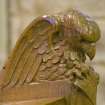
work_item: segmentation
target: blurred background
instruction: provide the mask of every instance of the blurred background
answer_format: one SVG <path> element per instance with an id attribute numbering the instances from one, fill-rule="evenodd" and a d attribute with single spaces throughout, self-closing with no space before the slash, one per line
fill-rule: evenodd
<path id="1" fill-rule="evenodd" d="M 16 41 L 20 34 L 29 23 L 35 18 L 41 15 L 46 14 L 51 14 L 56 13 L 63 10 L 67 10 L 70 8 L 75 8 L 88 15 L 92 17 L 98 24 L 101 30 L 102 35 L 100 40 L 97 44 L 97 53 L 95 58 L 92 63 L 92 64 L 97 72 L 100 74 L 100 83 L 98 87 L 97 104 L 98 105 L 105 105 L 105 0 L 65 0 L 25 0 L 0 0 L 0 67 L 1 69 L 3 65 L 5 61 L 5 60 L 8 56 L 10 54 L 11 50 L 14 46 Z"/>

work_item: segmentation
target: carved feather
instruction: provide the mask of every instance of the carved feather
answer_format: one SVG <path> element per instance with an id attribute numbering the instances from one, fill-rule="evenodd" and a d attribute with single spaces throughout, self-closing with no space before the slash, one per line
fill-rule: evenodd
<path id="1" fill-rule="evenodd" d="M 42 60 L 42 57 L 41 57 L 44 52 L 45 48 L 41 48 L 41 46 L 40 45 L 44 43 L 46 39 L 46 43 L 48 43 L 48 33 L 51 34 L 52 34 L 52 30 L 55 31 L 53 25 L 51 24 L 42 17 L 33 21 L 27 28 L 20 37 L 18 41 L 17 42 L 16 46 L 14 50 L 6 64 L 7 66 L 5 68 L 5 74 L 3 82 L 3 87 L 11 87 L 16 85 L 23 84 L 25 82 L 31 82 L 33 78 L 38 70 L 40 64 Z"/>
<path id="2" fill-rule="evenodd" d="M 70 70 L 72 70 L 75 65 L 73 62 L 76 61 L 81 62 L 85 62 L 85 52 L 91 58 L 93 58 L 94 54 L 93 47 L 91 47 L 93 42 L 95 42 L 99 39 L 100 35 L 97 34 L 101 32 L 99 32 L 99 29 L 96 23 L 91 20 L 86 16 L 82 14 L 75 10 L 71 10 L 66 13 L 50 16 L 45 16 L 35 19 L 26 29 L 20 37 L 8 61 L 7 61 L 4 73 L 4 78 L 3 82 L 2 87 L 11 87 L 19 85 L 28 84 L 33 82 L 37 82 L 42 80 L 46 80 L 50 81 L 54 80 L 65 79 L 70 78 Z M 85 48 L 82 44 L 90 45 L 90 46 L 86 48 Z M 92 48 L 91 50 L 87 49 L 87 48 Z"/>

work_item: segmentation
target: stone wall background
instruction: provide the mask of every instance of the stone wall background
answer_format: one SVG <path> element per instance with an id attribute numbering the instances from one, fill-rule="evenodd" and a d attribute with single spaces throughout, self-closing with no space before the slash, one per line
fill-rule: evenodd
<path id="1" fill-rule="evenodd" d="M 5 30 L 7 30 L 7 34 L 6 32 L 2 33 L 0 31 L 0 43 L 1 41 L 0 50 L 0 62 L 2 65 L 5 59 L 8 55 L 6 52 L 7 51 L 7 52 L 13 48 L 17 39 L 18 38 L 20 34 L 24 29 L 32 20 L 38 16 L 45 14 L 51 14 L 64 10 L 71 8 L 75 8 L 87 14 L 93 18 L 99 25 L 101 30 L 102 36 L 100 40 L 97 44 L 97 53 L 95 59 L 94 59 L 92 64 L 96 70 L 100 75 L 100 83 L 98 88 L 98 92 L 97 105 L 105 105 L 105 53 L 105 27 L 105 0 L 68 0 L 3 0 L 5 1 L 6 1 L 8 14 L 8 20 L 7 24 L 8 28 Z M 6 16 L 6 14 L 2 14 L 2 16 Z M 0 26 L 1 30 L 2 28 L 2 24 Z M 0 12 L 4 13 L 3 11 Z M 6 50 L 7 49 L 8 49 L 8 51 Z M 2 7 L 2 4 L 1 5 Z"/>

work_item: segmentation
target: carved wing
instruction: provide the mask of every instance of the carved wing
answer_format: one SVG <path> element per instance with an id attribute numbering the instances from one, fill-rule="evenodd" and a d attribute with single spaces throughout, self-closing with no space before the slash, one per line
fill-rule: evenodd
<path id="1" fill-rule="evenodd" d="M 95 105 L 96 94 L 98 78 L 97 74 L 94 72 L 92 68 L 86 64 L 85 63 L 85 53 L 92 59 L 94 56 L 94 48 L 93 44 L 98 40 L 100 36 L 100 32 L 98 26 L 94 22 L 87 18 L 83 15 L 77 11 L 72 11 L 68 13 L 70 14 L 64 15 L 66 14 L 60 14 L 64 16 L 63 17 L 59 15 L 51 16 L 44 16 L 33 21 L 27 28 L 20 37 L 10 57 L 5 66 L 5 69 L 3 73 L 4 79 L 3 78 L 2 88 L 6 88 L 15 86 L 20 85 L 43 81 L 43 80 L 52 81 L 58 80 L 65 79 L 71 80 L 74 84 L 72 89 L 73 89 L 71 94 L 66 96 L 65 98 L 66 100 L 66 104 L 70 104 L 70 103 L 74 105 L 75 102 L 81 104 L 82 104 L 83 99 L 85 104 L 93 104 Z M 62 104 L 62 100 L 58 100 L 55 102 L 50 104 L 55 104 L 59 102 Z M 73 87 L 76 86 L 76 88 Z"/>
<path id="2" fill-rule="evenodd" d="M 45 51 L 49 50 L 50 47 L 48 45 L 48 36 L 49 36 L 57 31 L 56 30 L 54 27 L 55 24 L 54 24 L 49 21 L 47 21 L 44 17 L 40 17 L 42 18 L 35 19 L 26 29 L 20 37 L 16 44 L 15 48 L 14 48 L 13 52 L 10 57 L 6 64 L 5 68 L 4 73 L 3 87 L 13 86 L 17 84 L 23 84 L 25 81 L 30 82 L 31 82 L 37 73 L 42 62 L 42 57 Z M 49 18 L 51 18 L 50 16 Z"/>
<path id="3" fill-rule="evenodd" d="M 99 31 L 98 27 L 92 20 L 92 22 L 88 19 L 86 20 L 84 15 L 80 14 L 76 11 L 72 11 L 66 15 L 62 14 L 50 16 L 44 16 L 33 21 L 27 28 L 20 37 L 18 41 L 14 50 L 6 64 L 4 74 L 3 87 L 9 87 L 22 84 L 34 82 L 42 80 L 55 80 L 69 78 L 72 71 L 77 71 L 72 68 L 75 68 L 75 62 L 73 61 L 78 61 L 84 62 L 85 60 L 85 53 L 91 58 L 93 58 L 94 54 L 94 46 L 90 47 L 89 45 L 98 40 L 100 35 L 98 35 Z M 84 23 L 86 23 L 85 26 L 87 27 L 83 28 Z M 74 48 L 72 49 L 74 50 L 70 51 L 70 47 Z M 81 33 L 80 30 L 77 29 L 82 29 Z M 81 41 L 83 41 L 83 45 L 82 43 Z"/>

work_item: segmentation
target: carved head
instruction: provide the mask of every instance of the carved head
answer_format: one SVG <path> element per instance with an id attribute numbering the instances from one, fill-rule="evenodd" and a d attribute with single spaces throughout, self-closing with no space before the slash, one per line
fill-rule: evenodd
<path id="1" fill-rule="evenodd" d="M 72 48 L 81 50 L 84 54 L 88 55 L 91 60 L 94 58 L 96 50 L 95 49 L 95 45 L 98 40 L 99 40 L 100 36 L 100 30 L 97 24 L 89 17 L 75 10 L 71 10 L 73 11 L 69 11 L 65 14 L 64 15 L 61 23 L 63 28 L 62 29 L 64 32 L 65 37 L 66 35 L 67 40 L 70 44 L 70 45 Z"/>
<path id="2" fill-rule="evenodd" d="M 46 20 L 54 26 L 55 30 L 62 32 L 65 38 L 63 39 L 66 39 L 70 46 L 70 48 L 78 50 L 83 53 L 83 54 L 88 56 L 91 60 L 94 58 L 96 50 L 95 46 L 96 42 L 100 39 L 100 30 L 98 26 L 95 21 L 94 21 L 89 17 L 83 14 L 76 10 L 72 10 L 74 9 L 67 11 L 68 12 L 61 13 L 57 15 L 49 16 L 45 16 L 44 19 Z M 50 36 L 50 40 L 51 42 L 51 38 Z"/>

